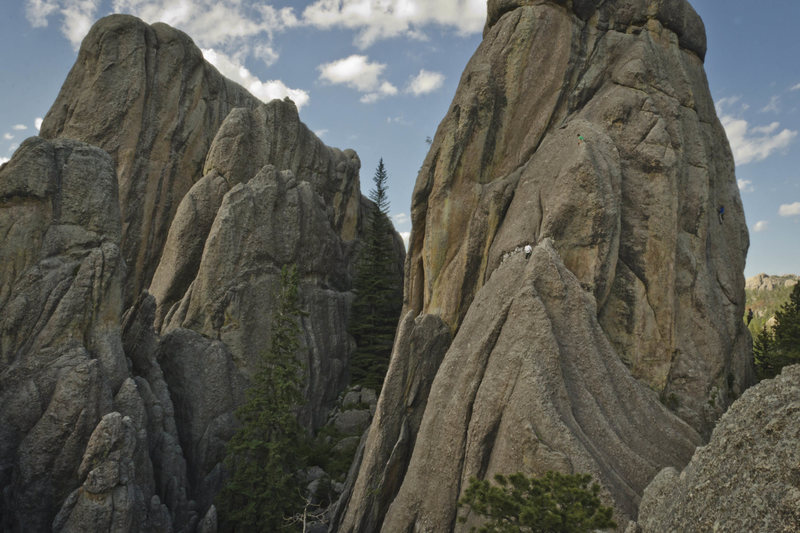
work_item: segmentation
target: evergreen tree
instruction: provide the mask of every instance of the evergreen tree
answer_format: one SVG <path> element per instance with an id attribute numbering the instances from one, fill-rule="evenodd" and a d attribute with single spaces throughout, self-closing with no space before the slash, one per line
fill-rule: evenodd
<path id="1" fill-rule="evenodd" d="M 800 284 L 796 284 L 793 289 L 788 301 L 775 313 L 776 325 L 771 333 L 764 327 L 754 341 L 753 349 L 757 375 L 760 379 L 776 377 L 784 366 L 800 363 Z"/>
<path id="2" fill-rule="evenodd" d="M 507 477 L 499 474 L 494 477 L 498 485 L 491 484 L 486 480 L 471 479 L 459 506 L 468 506 L 471 510 L 488 519 L 482 527 L 471 529 L 480 533 L 516 533 L 520 532 L 543 533 L 570 533 L 589 532 L 596 529 L 617 527 L 612 518 L 612 509 L 602 505 L 598 497 L 600 487 L 596 483 L 589 487 L 591 475 L 568 475 L 550 471 L 540 478 L 528 477 L 521 473 L 513 474 Z M 465 518 L 461 516 L 460 521 L 465 522 Z"/>
<path id="3" fill-rule="evenodd" d="M 351 359 L 352 382 L 380 391 L 388 366 L 396 328 L 402 304 L 402 279 L 396 268 L 393 238 L 393 228 L 388 217 L 389 208 L 387 174 L 381 158 L 373 180 L 375 186 L 368 195 L 374 204 L 367 221 L 366 234 L 360 253 L 354 285 L 355 298 L 349 324 L 349 331 L 356 341 L 356 350 Z"/>
<path id="4" fill-rule="evenodd" d="M 302 367 L 296 358 L 299 347 L 300 326 L 298 322 L 302 312 L 298 305 L 298 276 L 296 266 L 283 266 L 281 273 L 281 283 L 272 322 L 272 334 L 269 350 L 263 355 L 246 395 L 246 401 L 236 412 L 236 417 L 242 426 L 228 443 L 225 463 L 231 477 L 218 495 L 217 503 L 222 529 L 228 531 L 292 531 L 298 528 L 285 520 L 303 509 L 302 487 L 295 473 L 303 467 L 297 444 L 306 435 L 296 418 L 294 410 L 302 401 Z"/>

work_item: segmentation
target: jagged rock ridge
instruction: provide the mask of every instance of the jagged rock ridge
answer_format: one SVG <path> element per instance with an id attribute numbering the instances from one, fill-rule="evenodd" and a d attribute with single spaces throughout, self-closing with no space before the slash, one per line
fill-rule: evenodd
<path id="1" fill-rule="evenodd" d="M 455 336 L 437 371 L 414 379 L 431 384 L 427 399 L 382 395 L 365 447 L 362 464 L 339 520 L 340 531 L 459 531 L 471 525 L 456 523 L 456 502 L 469 477 L 524 471 L 535 474 L 549 469 L 591 472 L 601 483 L 622 527 L 635 516 L 644 487 L 663 465 L 682 467 L 728 405 L 752 382 L 750 338 L 741 319 L 745 304 L 743 270 L 749 240 L 729 146 L 714 109 L 703 70 L 705 35 L 702 22 L 687 1 L 490 1 L 484 39 L 467 66 L 451 106 L 438 130 L 418 178 L 412 201 L 412 231 L 406 265 L 405 308 L 414 318 L 436 315 Z M 397 348 L 384 387 L 390 392 L 404 383 L 406 350 Z M 535 247 L 527 269 L 520 250 L 529 243 Z M 725 205 L 725 221 L 717 219 L 718 206 Z"/>
<path id="2" fill-rule="evenodd" d="M 347 382 L 351 339 L 346 331 L 356 248 L 371 203 L 360 195 L 358 155 L 326 146 L 303 125 L 291 100 L 262 103 L 207 65 L 189 37 L 161 23 L 150 26 L 131 16 L 114 15 L 97 22 L 84 41 L 77 61 L 42 126 L 42 137 L 29 138 L 0 170 L 0 395 L 0 472 L 2 529 L 6 531 L 94 531 L 212 531 L 217 517 L 211 503 L 223 479 L 221 463 L 225 444 L 235 430 L 234 409 L 240 404 L 255 362 L 268 344 L 272 303 L 282 264 L 298 264 L 301 302 L 308 312 L 301 324 L 307 403 L 300 416 L 309 429 L 319 427 Z M 399 269 L 404 255 L 399 235 L 392 233 Z"/>

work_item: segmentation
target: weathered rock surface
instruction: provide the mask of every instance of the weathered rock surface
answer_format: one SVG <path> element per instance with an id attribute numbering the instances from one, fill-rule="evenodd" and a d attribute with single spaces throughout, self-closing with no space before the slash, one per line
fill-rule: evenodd
<path id="1" fill-rule="evenodd" d="M 747 531 L 757 533 L 794 532 L 800 529 L 800 407 L 800 364 L 785 368 L 776 379 L 763 381 L 743 394 L 720 419 L 708 444 L 696 451 L 690 463 L 680 474 L 674 469 L 665 469 L 653 480 L 644 493 L 638 521 L 643 532 L 676 532 L 690 530 L 700 532 L 736 532 Z"/>
<path id="2" fill-rule="evenodd" d="M 455 335 L 442 364 L 431 369 L 433 382 L 416 439 L 395 483 L 381 480 L 379 472 L 387 464 L 397 437 L 366 443 L 361 468 L 344 515 L 341 531 L 373 531 L 382 525 L 373 494 L 384 492 L 386 515 L 382 531 L 455 531 L 471 526 L 456 523 L 456 502 L 470 475 L 556 470 L 590 472 L 600 481 L 622 527 L 635 516 L 643 489 L 664 464 L 681 468 L 733 399 L 752 383 L 750 339 L 741 319 L 745 307 L 743 269 L 749 241 L 729 147 L 715 112 L 703 70 L 705 36 L 702 22 L 685 0 L 575 1 L 490 0 L 484 39 L 467 66 L 450 109 L 439 128 L 417 181 L 412 201 L 412 231 L 406 265 L 405 308 L 413 316 L 438 315 Z M 384 391 L 369 435 L 398 430 L 396 413 L 420 415 Z M 404 377 L 393 371 L 407 355 L 396 348 L 383 391 L 399 387 Z M 536 247 L 527 268 L 521 248 L 528 243 Z M 726 206 L 723 224 L 716 218 L 719 205 Z"/>
<path id="3" fill-rule="evenodd" d="M 260 102 L 241 87 L 223 77 L 203 59 L 201 52 L 187 35 L 162 23 L 149 25 L 129 15 L 111 15 L 97 22 L 83 41 L 77 60 L 42 125 L 40 135 L 46 138 L 62 137 L 80 140 L 106 150 L 113 158 L 119 183 L 120 209 L 122 220 L 122 250 L 128 269 L 124 298 L 128 306 L 148 286 L 159 259 L 170 224 L 180 201 L 193 184 L 203 175 L 203 165 L 211 143 L 222 122 L 234 107 L 256 107 Z"/>
<path id="4" fill-rule="evenodd" d="M 703 70 L 703 24 L 686 1 L 585 3 L 568 10 L 561 2 L 491 1 L 485 38 L 468 65 L 447 116 L 441 124 L 419 177 L 412 202 L 413 225 L 406 285 L 407 307 L 419 313 L 439 313 L 454 330 L 458 328 L 475 294 L 497 267 L 503 254 L 523 244 L 551 236 L 566 265 L 596 297 L 602 328 L 633 374 L 667 397 L 675 397 L 679 415 L 706 435 L 731 399 L 749 384 L 747 335 L 741 323 L 744 301 L 742 268 L 749 241 L 729 148 L 715 112 Z M 719 204 L 727 208 L 724 225 L 715 216 Z"/>
<path id="5" fill-rule="evenodd" d="M 413 313 L 407 313 L 398 326 L 393 354 L 373 421 L 366 435 L 362 449 L 357 454 L 353 470 L 346 483 L 345 492 L 332 518 L 331 531 L 378 531 L 389 505 L 396 494 L 403 479 L 417 436 L 433 378 L 451 341 L 450 329 L 436 315 L 421 315 L 414 318 Z M 351 505 L 347 502 L 358 502 Z"/>
<path id="6" fill-rule="evenodd" d="M 745 287 L 747 290 L 760 291 L 771 291 L 781 287 L 792 287 L 800 281 L 800 276 L 790 275 L 771 276 L 763 273 L 761 273 L 746 280 Z"/>
<path id="7" fill-rule="evenodd" d="M 42 127 L 43 138 L 30 138 L 0 170 L 0 489 L 0 514 L 3 531 L 214 531 L 217 521 L 213 499 L 225 478 L 221 463 L 225 444 L 236 429 L 235 415 L 258 358 L 269 344 L 271 311 L 282 265 L 297 263 L 301 276 L 302 358 L 306 369 L 306 404 L 300 415 L 308 428 L 320 427 L 346 383 L 352 341 L 347 329 L 355 255 L 371 203 L 360 194 L 358 155 L 326 146 L 303 125 L 291 100 L 262 103 L 212 69 L 187 36 L 161 23 L 150 26 L 130 16 L 110 16 L 98 22 L 85 39 L 76 64 Z M 404 257 L 401 239 L 392 231 L 399 271 Z"/>
<path id="8" fill-rule="evenodd" d="M 123 265 L 119 249 L 120 224 L 117 207 L 117 183 L 110 157 L 101 150 L 76 141 L 60 140 L 50 142 L 36 137 L 26 140 L 0 172 L 0 234 L 4 237 L 0 250 L 0 406 L 0 481 L 4 491 L 0 511 L 3 530 L 46 531 L 62 500 L 79 485 L 73 476 L 93 429 L 112 404 L 112 395 L 128 375 L 119 327 Z"/>

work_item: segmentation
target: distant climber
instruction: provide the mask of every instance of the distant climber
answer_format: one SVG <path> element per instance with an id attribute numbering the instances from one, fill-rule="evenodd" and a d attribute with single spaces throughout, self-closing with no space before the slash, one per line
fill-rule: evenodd
<path id="1" fill-rule="evenodd" d="M 524 248 L 525 258 L 528 259 L 532 253 L 532 248 L 530 244 L 526 244 Z"/>
<path id="2" fill-rule="evenodd" d="M 724 206 L 721 205 L 718 210 L 718 213 L 719 223 L 722 224 L 724 219 L 725 210 Z"/>
<path id="3" fill-rule="evenodd" d="M 583 143 L 585 141 L 584 137 L 580 134 L 577 134 L 578 139 L 578 143 L 579 145 Z"/>
<path id="4" fill-rule="evenodd" d="M 748 308 L 748 311 L 746 317 L 746 325 L 749 326 L 749 325 L 752 320 L 754 316 L 754 314 L 751 308 Z"/>

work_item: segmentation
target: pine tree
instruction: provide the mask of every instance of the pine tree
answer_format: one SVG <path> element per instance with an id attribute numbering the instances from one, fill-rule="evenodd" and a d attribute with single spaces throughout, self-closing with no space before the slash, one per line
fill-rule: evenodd
<path id="1" fill-rule="evenodd" d="M 299 348 L 299 319 L 302 314 L 298 304 L 298 278 L 296 266 L 282 268 L 280 289 L 276 299 L 277 304 L 272 323 L 272 334 L 269 350 L 264 354 L 246 395 L 246 401 L 236 412 L 236 417 L 242 426 L 228 443 L 225 464 L 231 476 L 218 496 L 217 503 L 223 531 L 292 531 L 298 528 L 284 519 L 302 510 L 303 501 L 300 483 L 296 473 L 303 467 L 297 444 L 305 435 L 293 411 L 302 401 L 302 367 L 295 357 Z"/>
<path id="2" fill-rule="evenodd" d="M 473 477 L 462 498 L 459 502 L 459 507 L 467 506 L 473 512 L 488 519 L 483 526 L 470 530 L 482 533 L 505 533 L 527 531 L 533 533 L 567 533 L 588 532 L 603 528 L 616 528 L 611 508 L 603 506 L 598 496 L 600 488 L 596 483 L 589 486 L 592 478 L 586 474 L 569 475 L 550 471 L 539 477 L 529 477 L 519 472 L 509 476 L 495 475 L 496 484 L 490 484 L 488 480 L 479 480 Z M 459 517 L 460 522 L 466 522 L 466 517 Z"/>
<path id="3" fill-rule="evenodd" d="M 756 338 L 753 345 L 755 367 L 759 379 L 772 378 L 779 374 L 784 366 L 800 363 L 800 284 L 796 284 L 788 300 L 775 315 L 776 324 L 771 333 L 765 326 Z"/>
<path id="4" fill-rule="evenodd" d="M 381 158 L 373 180 L 375 186 L 368 194 L 374 205 L 367 222 L 366 235 L 360 253 L 354 285 L 355 298 L 350 319 L 349 331 L 356 341 L 356 350 L 351 359 L 351 370 L 352 382 L 379 391 L 387 370 L 402 302 L 402 280 L 397 272 L 392 236 L 393 228 L 388 217 L 389 208 L 387 174 Z"/>

